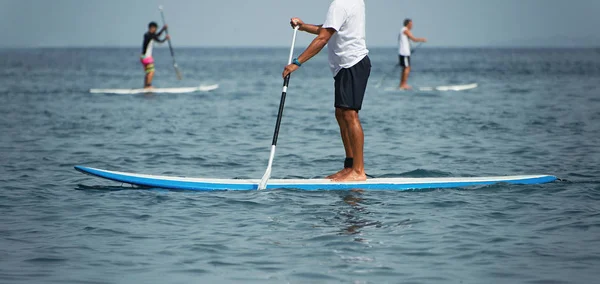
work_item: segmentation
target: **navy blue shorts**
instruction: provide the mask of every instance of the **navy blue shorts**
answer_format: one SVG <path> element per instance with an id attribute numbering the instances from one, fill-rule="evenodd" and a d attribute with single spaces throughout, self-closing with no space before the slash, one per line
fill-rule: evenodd
<path id="1" fill-rule="evenodd" d="M 365 58 L 355 65 L 349 68 L 342 68 L 335 77 L 335 102 L 334 106 L 337 108 L 350 109 L 358 111 L 361 110 L 366 89 L 371 70 L 371 63 L 370 59 L 367 55 Z"/>

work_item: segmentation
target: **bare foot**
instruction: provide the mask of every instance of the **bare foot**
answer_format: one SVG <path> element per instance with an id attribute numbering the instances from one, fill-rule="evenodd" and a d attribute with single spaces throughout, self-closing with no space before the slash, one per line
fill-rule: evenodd
<path id="1" fill-rule="evenodd" d="M 351 172 L 351 168 L 345 168 L 334 174 L 327 176 L 326 179 L 329 179 L 334 180 L 341 176 L 347 174 L 350 170 Z"/>
<path id="2" fill-rule="evenodd" d="M 404 90 L 412 90 L 412 87 L 408 85 L 401 85 L 400 84 L 399 89 Z"/>
<path id="3" fill-rule="evenodd" d="M 367 179 L 366 175 L 364 172 L 362 173 L 357 172 L 357 171 L 352 170 L 347 173 L 348 174 L 342 175 L 340 176 L 335 179 L 332 180 L 334 181 L 339 182 L 343 182 L 362 181 L 366 181 Z"/>

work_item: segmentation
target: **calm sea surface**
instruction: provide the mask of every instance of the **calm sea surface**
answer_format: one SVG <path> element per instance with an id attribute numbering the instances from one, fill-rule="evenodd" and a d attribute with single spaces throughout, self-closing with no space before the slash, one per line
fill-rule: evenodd
<path id="1" fill-rule="evenodd" d="M 168 49 L 157 49 L 156 87 L 185 87 L 217 83 L 221 86 L 216 92 L 174 95 L 89 95 L 89 88 L 140 88 L 143 74 L 138 61 L 138 48 L 126 49 L 52 49 L 0 50 L 0 283 L 597 283 L 600 276 L 600 50 L 588 49 L 419 49 L 413 56 L 412 86 L 428 86 L 479 83 L 479 89 L 461 92 L 399 92 L 389 90 L 398 84 L 395 49 L 371 49 L 373 72 L 361 116 L 366 136 L 365 155 L 368 173 L 380 177 L 432 177 L 531 174 L 554 174 L 565 181 L 544 185 L 500 185 L 476 188 L 396 192 L 343 192 L 276 190 L 257 192 L 192 192 L 137 189 L 77 173 L 74 164 L 139 173 L 218 178 L 260 178 L 266 166 L 281 89 L 281 70 L 287 59 L 287 49 L 182 49 L 176 51 L 185 79 L 178 82 L 171 67 Z M 291 80 L 273 173 L 274 178 L 314 178 L 332 173 L 342 167 L 344 155 L 333 113 L 333 83 L 324 55 L 319 56 L 296 72 Z"/>

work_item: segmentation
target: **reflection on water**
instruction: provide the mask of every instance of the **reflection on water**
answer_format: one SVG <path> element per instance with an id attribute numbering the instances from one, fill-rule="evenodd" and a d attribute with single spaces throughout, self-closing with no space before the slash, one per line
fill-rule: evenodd
<path id="1" fill-rule="evenodd" d="M 363 196 L 365 192 L 362 190 L 352 190 L 354 191 L 344 192 L 342 196 L 343 202 L 350 206 L 347 209 L 340 212 L 339 214 L 344 225 L 340 234 L 351 235 L 360 235 L 363 228 L 370 226 L 380 227 L 382 222 L 365 219 L 364 216 L 372 214 L 364 204 Z M 355 241 L 360 242 L 365 242 L 366 240 L 362 238 L 355 238 Z"/>

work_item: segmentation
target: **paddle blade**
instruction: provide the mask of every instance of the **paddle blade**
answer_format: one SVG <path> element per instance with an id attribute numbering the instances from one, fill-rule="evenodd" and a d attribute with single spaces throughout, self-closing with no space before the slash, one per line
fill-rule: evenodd
<path id="1" fill-rule="evenodd" d="M 178 80 L 182 80 L 182 75 L 178 67 L 177 66 L 173 67 L 175 68 L 176 75 Z"/>
<path id="2" fill-rule="evenodd" d="M 258 190 L 262 190 L 266 189 L 267 185 L 268 182 L 271 176 L 273 162 L 276 150 L 276 145 L 272 145 L 271 148 L 268 165 L 266 171 L 261 180 L 258 186 Z"/>
<path id="3" fill-rule="evenodd" d="M 271 167 L 268 167 L 260 182 L 258 186 L 258 190 L 265 190 L 267 186 L 268 180 L 270 179 L 271 175 Z"/>

